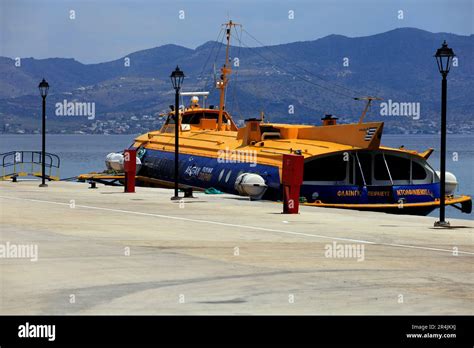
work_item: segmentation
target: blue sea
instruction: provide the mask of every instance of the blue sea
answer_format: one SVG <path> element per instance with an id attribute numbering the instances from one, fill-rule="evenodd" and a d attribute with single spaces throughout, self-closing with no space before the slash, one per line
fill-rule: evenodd
<path id="1" fill-rule="evenodd" d="M 56 153 L 61 159 L 60 175 L 62 179 L 93 171 L 102 171 L 105 167 L 104 159 L 108 153 L 121 151 L 130 146 L 134 139 L 134 135 L 47 135 L 47 152 Z M 447 170 L 455 174 L 459 183 L 456 193 L 474 196 L 474 182 L 473 178 L 474 168 L 474 135 L 455 135 L 449 134 L 447 142 Z M 435 149 L 429 160 L 430 165 L 437 170 L 439 169 L 439 136 L 433 135 L 383 135 L 382 144 L 386 146 L 397 147 L 404 145 L 406 149 L 421 151 L 431 147 Z M 1 134 L 0 139 L 0 153 L 17 150 L 32 150 L 39 151 L 41 147 L 41 135 L 15 135 Z M 470 219 L 474 218 L 474 214 L 466 215 L 453 208 L 447 207 L 447 217 Z M 433 214 L 437 214 L 436 210 Z"/>

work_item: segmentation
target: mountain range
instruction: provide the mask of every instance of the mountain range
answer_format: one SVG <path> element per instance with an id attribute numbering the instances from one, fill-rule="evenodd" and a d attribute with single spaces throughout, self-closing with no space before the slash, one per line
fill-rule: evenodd
<path id="1" fill-rule="evenodd" d="M 242 41 L 231 47 L 231 62 L 233 69 L 227 91 L 226 108 L 240 124 L 245 118 L 258 117 L 262 111 L 269 122 L 320 124 L 320 119 L 326 114 L 336 115 L 342 123 L 354 122 L 359 119 L 365 104 L 354 97 L 375 96 L 384 99 L 373 103 L 366 119 L 384 121 L 387 133 L 437 133 L 439 129 L 441 85 L 441 78 L 433 55 L 444 39 L 454 49 L 457 59 L 448 76 L 448 131 L 454 133 L 469 133 L 474 131 L 474 122 L 471 116 L 474 105 L 474 37 L 445 33 L 433 33 L 413 28 L 400 28 L 376 35 L 352 38 L 339 35 L 331 35 L 319 39 L 271 46 L 261 46 L 250 36 L 242 35 Z M 185 74 L 183 91 L 211 91 L 207 104 L 218 104 L 218 94 L 214 86 L 215 76 L 225 59 L 225 47 L 222 42 L 209 41 L 194 49 L 170 44 L 132 53 L 113 61 L 96 64 L 83 64 L 71 58 L 53 58 L 45 59 L 0 57 L 0 133 L 23 133 L 38 132 L 40 128 L 41 99 L 37 87 L 43 77 L 49 82 L 50 88 L 47 100 L 48 131 L 54 133 L 141 133 L 158 127 L 161 121 L 159 117 L 174 101 L 174 93 L 168 75 L 178 64 Z M 67 117 L 56 114 L 56 103 L 71 102 L 84 102 L 95 103 L 95 117 Z M 408 103 L 419 106 L 419 116 L 388 114 L 381 111 L 388 101 L 390 105 Z"/>

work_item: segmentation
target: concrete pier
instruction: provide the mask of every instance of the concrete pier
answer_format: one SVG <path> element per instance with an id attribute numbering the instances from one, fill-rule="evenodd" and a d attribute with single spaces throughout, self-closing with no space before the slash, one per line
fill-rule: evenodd
<path id="1" fill-rule="evenodd" d="M 474 256 L 473 221 L 450 219 L 452 229 L 433 229 L 434 218 L 309 207 L 302 207 L 299 215 L 281 215 L 282 204 L 270 202 L 253 202 L 239 196 L 195 194 L 197 198 L 171 202 L 172 190 L 138 187 L 136 193 L 123 194 L 123 188 L 98 185 L 98 189 L 88 189 L 88 184 L 51 182 L 48 188 L 39 188 L 36 181 L 0 182 L 0 244 L 4 253 L 0 259 L 0 313 L 5 314 L 384 314 L 473 314 Z M 13 257 L 13 250 L 22 246 L 37 246 L 37 257 Z"/>

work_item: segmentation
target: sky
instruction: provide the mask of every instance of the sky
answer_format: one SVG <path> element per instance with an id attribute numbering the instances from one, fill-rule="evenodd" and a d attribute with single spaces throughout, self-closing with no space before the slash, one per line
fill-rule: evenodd
<path id="1" fill-rule="evenodd" d="M 433 32 L 447 32 L 462 35 L 472 35 L 474 23 L 473 0 L 276 0 L 220 0 L 79 0 L 0 0 L 0 56 L 46 58 L 54 57 L 73 58 L 83 63 L 96 63 L 118 59 L 136 51 L 171 43 L 194 48 L 210 40 L 216 40 L 222 23 L 230 19 L 243 25 L 245 29 L 262 42 L 269 45 L 300 41 L 313 40 L 332 34 L 338 34 L 351 37 L 364 36 L 385 32 L 400 27 L 413 27 Z M 402 19 L 399 11 L 403 11 Z"/>

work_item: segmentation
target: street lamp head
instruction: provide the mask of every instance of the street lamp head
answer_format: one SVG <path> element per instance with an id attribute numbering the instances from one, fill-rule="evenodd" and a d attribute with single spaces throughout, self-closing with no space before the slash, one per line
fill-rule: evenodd
<path id="1" fill-rule="evenodd" d="M 439 70 L 441 74 L 446 75 L 449 73 L 453 58 L 455 55 L 452 49 L 448 47 L 446 41 L 444 41 L 441 48 L 437 49 L 436 54 L 433 56 L 436 58 Z"/>
<path id="2" fill-rule="evenodd" d="M 40 93 L 41 97 L 45 98 L 47 96 L 49 88 L 49 85 L 47 81 L 43 78 L 41 82 L 40 82 L 38 86 Z"/>
<path id="3" fill-rule="evenodd" d="M 185 76 L 183 72 L 183 71 L 180 70 L 178 66 L 177 66 L 175 70 L 171 73 L 170 78 L 172 82 L 173 86 L 173 87 L 175 90 L 179 90 L 180 89 L 183 82 Z"/>

